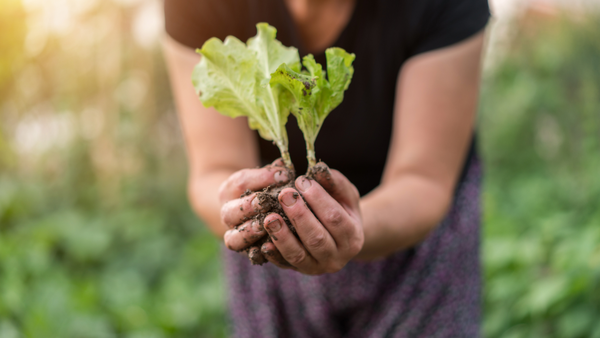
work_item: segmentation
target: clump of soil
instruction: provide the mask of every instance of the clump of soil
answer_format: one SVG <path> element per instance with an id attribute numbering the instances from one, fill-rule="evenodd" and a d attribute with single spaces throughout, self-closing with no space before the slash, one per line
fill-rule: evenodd
<path id="1" fill-rule="evenodd" d="M 296 230 L 283 210 L 278 199 L 279 193 L 286 188 L 295 188 L 295 174 L 294 170 L 282 168 L 281 170 L 286 170 L 290 179 L 288 183 L 284 184 L 271 185 L 256 193 L 261 208 L 260 212 L 250 219 L 258 222 L 261 230 L 264 229 L 264 220 L 269 213 L 278 213 L 283 219 L 290 230 L 298 237 Z M 262 254 L 260 249 L 264 243 L 278 239 L 273 236 L 266 234 L 248 247 L 240 251 L 246 253 L 250 261 L 254 265 L 261 265 L 269 261 Z M 326 165 L 322 163 L 318 163 L 317 165 L 309 169 L 307 173 L 307 177 L 321 181 L 331 182 L 331 175 Z M 242 198 L 253 193 L 253 191 L 247 190 L 240 196 Z"/>

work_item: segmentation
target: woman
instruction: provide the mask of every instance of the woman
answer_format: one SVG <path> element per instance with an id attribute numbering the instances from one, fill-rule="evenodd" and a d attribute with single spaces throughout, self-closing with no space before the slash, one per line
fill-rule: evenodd
<path id="1" fill-rule="evenodd" d="M 480 306 L 479 237 L 479 164 L 474 145 L 474 126 L 484 29 L 490 13 L 486 0 L 253 0 L 165 0 L 167 38 L 165 42 L 165 53 L 187 146 L 190 167 L 189 196 L 195 211 L 231 250 L 241 250 L 257 235 L 267 234 L 278 239 L 260 248 L 270 264 L 260 267 L 251 266 L 246 258 L 228 249 L 225 255 L 234 337 L 475 337 L 479 336 Z M 317 154 L 333 169 L 330 183 L 298 177 L 293 188 L 281 192 L 280 203 L 300 234 L 298 241 L 276 213 L 265 218 L 266 229 L 244 223 L 245 232 L 232 229 L 256 209 L 251 197 L 238 198 L 245 189 L 257 190 L 288 178 L 277 170 L 278 162 L 259 168 L 277 158 L 277 149 L 250 130 L 244 118 L 231 119 L 201 105 L 189 81 L 190 74 L 199 57 L 192 51 L 211 37 L 235 36 L 244 41 L 255 34 L 254 24 L 266 21 L 277 28 L 279 41 L 299 48 L 301 56 L 310 52 L 323 65 L 325 48 L 336 45 L 356 54 L 355 75 L 342 103 L 325 121 L 316 144 Z M 304 142 L 293 118 L 289 121 L 290 153 L 299 173 L 304 172 Z"/>

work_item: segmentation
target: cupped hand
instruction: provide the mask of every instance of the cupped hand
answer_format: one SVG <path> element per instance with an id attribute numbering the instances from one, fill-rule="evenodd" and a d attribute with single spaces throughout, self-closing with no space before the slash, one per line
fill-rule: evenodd
<path id="1" fill-rule="evenodd" d="M 323 163 L 317 164 L 323 169 L 316 174 L 315 180 L 302 176 L 298 177 L 295 182 L 296 189 L 288 188 L 282 190 L 279 196 L 279 200 L 285 213 L 295 228 L 300 240 L 297 239 L 279 214 L 271 213 L 264 220 L 265 227 L 274 243 L 267 242 L 261 248 L 263 255 L 272 263 L 282 268 L 291 268 L 305 274 L 314 275 L 336 272 L 340 270 L 355 256 L 360 252 L 364 242 L 364 236 L 359 206 L 359 193 L 353 184 L 337 170 L 329 170 Z"/>
<path id="2" fill-rule="evenodd" d="M 261 208 L 255 193 L 240 198 L 247 190 L 254 191 L 259 191 L 270 185 L 284 183 L 289 180 L 288 173 L 281 160 L 276 160 L 275 162 L 262 168 L 240 170 L 231 175 L 221 186 L 219 190 L 219 198 L 221 205 L 221 223 L 230 229 L 224 233 L 224 241 L 226 246 L 230 249 L 236 251 L 242 250 L 250 246 L 259 239 L 266 235 L 264 228 L 258 222 L 250 219 L 259 212 Z"/>

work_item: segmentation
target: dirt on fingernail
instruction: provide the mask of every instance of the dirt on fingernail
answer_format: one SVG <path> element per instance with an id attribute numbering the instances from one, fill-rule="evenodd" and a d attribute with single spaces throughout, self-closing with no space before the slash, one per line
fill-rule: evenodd
<path id="1" fill-rule="evenodd" d="M 293 234 L 298 238 L 296 230 L 293 224 L 292 224 L 280 205 L 278 197 L 281 191 L 286 188 L 295 188 L 294 183 L 296 176 L 293 169 L 284 168 L 267 165 L 269 169 L 274 168 L 281 170 L 287 170 L 287 176 L 290 180 L 285 183 L 278 183 L 267 187 L 261 191 L 255 192 L 247 189 L 240 197 L 240 199 L 255 193 L 261 209 L 254 211 L 258 213 L 251 218 L 254 221 L 258 222 L 258 229 L 263 232 L 264 228 L 264 220 L 268 214 L 273 213 L 279 214 Z M 262 246 L 266 243 L 279 240 L 275 235 L 263 235 L 249 247 L 240 251 L 247 254 L 250 261 L 253 265 L 261 265 L 268 262 L 261 252 Z M 334 186 L 331 177 L 331 172 L 326 164 L 319 162 L 306 173 L 307 178 L 326 183 L 325 189 L 330 189 Z M 294 197 L 302 196 L 302 193 L 294 192 Z M 269 255 L 273 255 L 273 251 L 268 251 Z M 307 204 L 308 209 L 312 211 L 309 205 Z"/>
<path id="2" fill-rule="evenodd" d="M 254 210 L 257 214 L 249 219 L 251 219 L 259 224 L 257 227 L 260 231 L 264 231 L 264 220 L 268 214 L 275 213 L 279 214 L 291 231 L 297 236 L 296 231 L 294 227 L 287 216 L 283 211 L 278 199 L 279 193 L 286 188 L 294 188 L 295 171 L 288 169 L 283 169 L 287 171 L 287 177 L 291 179 L 285 183 L 278 183 L 267 187 L 261 191 L 255 192 L 247 190 L 239 197 L 242 198 L 254 193 L 261 208 L 260 210 Z M 274 236 L 270 236 L 266 233 L 250 246 L 240 251 L 245 252 L 253 265 L 261 265 L 268 262 L 259 251 L 262 245 L 273 240 L 278 240 Z M 282 170 L 280 167 L 276 169 Z"/>

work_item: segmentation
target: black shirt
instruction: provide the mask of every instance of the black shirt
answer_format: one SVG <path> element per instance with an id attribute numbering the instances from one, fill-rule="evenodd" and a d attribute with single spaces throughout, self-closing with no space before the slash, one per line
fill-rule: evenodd
<path id="1" fill-rule="evenodd" d="M 489 20 L 489 9 L 487 0 L 357 0 L 352 16 L 339 37 L 332 45 L 356 54 L 354 77 L 341 105 L 331 112 L 325 121 L 315 143 L 316 156 L 331 167 L 339 170 L 354 183 L 362 196 L 379 185 L 388 153 L 392 132 L 397 77 L 404 62 L 415 55 L 455 44 L 481 31 Z M 167 33 L 178 42 L 193 48 L 200 48 L 208 38 L 217 37 L 222 40 L 230 34 L 244 41 L 256 34 L 255 23 L 267 22 L 278 29 L 277 38 L 285 45 L 298 47 L 301 57 L 307 53 L 285 4 L 280 0 L 165 0 L 165 21 Z M 291 157 L 298 173 L 306 172 L 307 163 L 304 140 L 294 118 L 290 116 L 287 126 Z M 259 141 L 262 163 L 268 163 L 280 156 L 277 148 L 266 140 Z M 464 167 L 475 154 L 474 137 Z M 314 55 L 318 62 L 325 66 L 325 57 L 323 52 Z"/>

